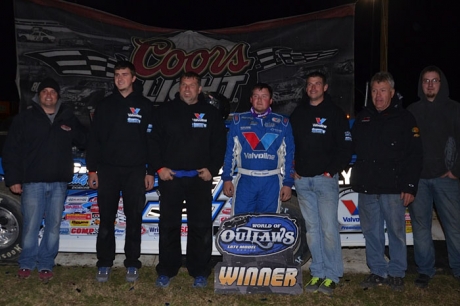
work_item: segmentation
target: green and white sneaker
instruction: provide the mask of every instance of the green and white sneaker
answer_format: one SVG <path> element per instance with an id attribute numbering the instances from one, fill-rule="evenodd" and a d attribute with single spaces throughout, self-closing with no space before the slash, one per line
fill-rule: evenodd
<path id="1" fill-rule="evenodd" d="M 305 289 L 306 292 L 312 292 L 310 293 L 316 292 L 323 281 L 324 280 L 318 277 L 312 277 L 308 283 L 306 284 Z"/>
<path id="2" fill-rule="evenodd" d="M 329 296 L 331 296 L 332 295 L 334 290 L 336 287 L 336 283 L 330 279 L 326 278 L 320 285 L 318 289 L 318 292 L 320 292 Z"/>

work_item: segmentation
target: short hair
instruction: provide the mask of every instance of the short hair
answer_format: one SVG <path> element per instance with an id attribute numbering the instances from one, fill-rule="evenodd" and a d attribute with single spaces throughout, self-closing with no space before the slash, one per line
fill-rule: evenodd
<path id="1" fill-rule="evenodd" d="M 271 86 L 266 83 L 257 83 L 252 87 L 251 91 L 251 95 L 257 88 L 258 90 L 267 89 L 269 91 L 270 99 L 271 99 L 273 95 L 273 91 L 271 87 Z"/>
<path id="2" fill-rule="evenodd" d="M 420 75 L 421 80 L 422 79 L 424 74 L 428 72 L 434 72 L 438 73 L 438 74 L 441 79 L 442 74 L 441 70 L 436 66 L 432 65 L 425 67 L 422 71 Z"/>
<path id="3" fill-rule="evenodd" d="M 200 87 L 201 85 L 201 78 L 196 72 L 190 71 L 188 72 L 186 72 L 181 76 L 180 81 L 182 82 L 183 79 L 190 79 L 188 78 L 196 79 Z"/>
<path id="4" fill-rule="evenodd" d="M 124 69 L 128 68 L 133 76 L 137 75 L 136 74 L 136 70 L 135 67 L 131 62 L 124 60 L 117 62 L 114 67 L 114 71 L 122 69 Z"/>
<path id="5" fill-rule="evenodd" d="M 327 83 L 327 78 L 326 74 L 318 70 L 316 70 L 307 74 L 305 80 L 307 81 L 309 78 L 314 77 L 320 77 L 322 79 L 323 83 L 323 85 L 326 85 Z"/>
<path id="6" fill-rule="evenodd" d="M 381 71 L 380 71 L 373 76 L 371 80 L 371 87 L 374 82 L 380 83 L 383 82 L 387 82 L 389 83 L 391 88 L 394 89 L 395 83 L 393 77 L 389 72 Z"/>

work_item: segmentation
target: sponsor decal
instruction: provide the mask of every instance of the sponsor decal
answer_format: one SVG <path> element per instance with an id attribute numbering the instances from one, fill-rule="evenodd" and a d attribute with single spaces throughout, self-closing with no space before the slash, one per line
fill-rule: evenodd
<path id="1" fill-rule="evenodd" d="M 281 121 L 281 119 L 276 117 L 274 117 L 273 116 L 272 121 L 276 123 L 280 123 Z"/>
<path id="2" fill-rule="evenodd" d="M 70 226 L 75 227 L 73 226 L 78 227 L 86 227 L 90 226 L 90 222 L 92 222 L 89 220 L 71 220 L 70 222 Z"/>
<path id="3" fill-rule="evenodd" d="M 65 217 L 66 220 L 91 220 L 92 216 L 89 212 L 89 214 L 83 214 L 73 213 L 71 214 L 66 214 Z"/>
<path id="4" fill-rule="evenodd" d="M 61 125 L 61 129 L 68 132 L 71 131 L 71 127 L 70 127 L 66 125 Z"/>
<path id="5" fill-rule="evenodd" d="M 183 237 L 187 236 L 188 232 L 188 226 L 184 224 L 181 226 L 181 236 L 183 236 Z"/>
<path id="6" fill-rule="evenodd" d="M 326 118 L 320 118 L 316 117 L 316 123 L 319 125 L 323 125 L 326 120 Z"/>
<path id="7" fill-rule="evenodd" d="M 312 133 L 317 134 L 325 134 L 326 132 L 325 130 L 316 128 L 312 128 Z"/>
<path id="8" fill-rule="evenodd" d="M 133 123 L 140 124 L 141 122 L 141 120 L 136 118 L 128 118 L 127 121 L 129 123 Z"/>
<path id="9" fill-rule="evenodd" d="M 253 151 L 267 151 L 279 135 L 278 134 L 270 133 L 265 133 L 260 140 L 256 133 L 252 132 L 245 132 L 243 133 L 242 133 L 248 143 L 251 147 Z"/>
<path id="10" fill-rule="evenodd" d="M 62 228 L 61 226 L 60 231 L 60 235 L 69 235 L 70 233 L 70 229 L 68 228 Z"/>
<path id="11" fill-rule="evenodd" d="M 345 141 L 352 141 L 352 136 L 350 131 L 346 131 L 345 134 Z"/>
<path id="12" fill-rule="evenodd" d="M 93 235 L 97 234 L 97 232 L 95 228 L 71 228 L 70 231 L 70 235 Z"/>
<path id="13" fill-rule="evenodd" d="M 140 109 L 141 108 L 136 108 L 130 107 L 131 114 L 129 115 L 139 115 Z"/>
<path id="14" fill-rule="evenodd" d="M 123 228 L 115 228 L 115 234 L 116 236 L 120 236 L 125 234 L 125 229 Z"/>
<path id="15" fill-rule="evenodd" d="M 360 232 L 361 230 L 359 214 L 358 203 L 358 193 L 354 192 L 350 187 L 340 192 L 339 196 L 338 215 L 338 219 L 340 226 L 340 231 L 345 232 Z"/>
<path id="16" fill-rule="evenodd" d="M 266 123 L 263 125 L 267 128 L 275 127 L 275 124 L 273 123 Z"/>
<path id="17" fill-rule="evenodd" d="M 66 203 L 83 203 L 88 202 L 89 198 L 90 197 L 84 197 L 72 196 L 68 196 L 66 199 Z"/>
<path id="18" fill-rule="evenodd" d="M 193 122 L 192 123 L 192 127 L 195 128 L 206 128 L 207 126 L 207 124 L 206 123 L 202 123 L 198 122 L 199 123 Z"/>
<path id="19" fill-rule="evenodd" d="M 360 121 L 364 123 L 370 122 L 370 117 L 365 117 Z"/>
<path id="20" fill-rule="evenodd" d="M 159 234 L 159 227 L 157 226 L 152 226 L 147 228 L 147 234 L 150 236 L 158 236 Z"/>

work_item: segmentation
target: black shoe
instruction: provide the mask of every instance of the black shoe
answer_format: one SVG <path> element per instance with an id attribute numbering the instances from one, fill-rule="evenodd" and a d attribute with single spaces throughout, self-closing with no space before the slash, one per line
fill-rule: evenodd
<path id="1" fill-rule="evenodd" d="M 389 276 L 388 279 L 388 285 L 395 291 L 403 291 L 404 289 L 404 281 L 402 277 L 395 277 Z"/>
<path id="2" fill-rule="evenodd" d="M 371 274 L 363 280 L 360 285 L 364 288 L 371 288 L 377 286 L 381 286 L 382 284 L 386 284 L 387 280 L 387 279 L 375 274 Z"/>
<path id="3" fill-rule="evenodd" d="M 427 287 L 431 279 L 432 278 L 428 275 L 424 274 L 419 274 L 415 281 L 414 282 L 416 287 L 423 289 Z"/>

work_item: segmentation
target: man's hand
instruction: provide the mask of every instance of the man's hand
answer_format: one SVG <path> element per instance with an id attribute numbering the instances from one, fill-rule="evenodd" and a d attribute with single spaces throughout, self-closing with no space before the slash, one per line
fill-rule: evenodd
<path id="1" fill-rule="evenodd" d="M 146 191 L 148 191 L 152 189 L 153 189 L 154 183 L 154 176 L 146 174 L 145 179 L 144 179 Z"/>
<path id="2" fill-rule="evenodd" d="M 407 207 L 409 204 L 413 202 L 415 197 L 413 197 L 415 196 L 409 193 L 401 192 L 401 196 L 400 197 L 403 201 L 403 205 Z"/>
<path id="3" fill-rule="evenodd" d="M 98 187 L 98 176 L 96 172 L 89 172 L 88 177 L 88 184 L 91 189 L 97 189 Z"/>
<path id="4" fill-rule="evenodd" d="M 232 197 L 234 192 L 234 186 L 232 182 L 233 181 L 225 181 L 224 183 L 223 190 L 224 194 L 228 197 Z"/>
<path id="5" fill-rule="evenodd" d="M 294 175 L 294 179 L 299 179 L 302 177 L 296 173 L 298 172 L 295 172 Z"/>
<path id="6" fill-rule="evenodd" d="M 158 171 L 159 178 L 164 181 L 173 180 L 174 178 L 175 172 L 170 169 L 171 168 L 164 167 L 159 170 L 161 171 Z"/>
<path id="7" fill-rule="evenodd" d="M 198 176 L 205 181 L 210 181 L 212 179 L 212 175 L 211 174 L 207 168 L 203 168 L 201 169 L 197 169 L 198 173 Z"/>
<path id="8" fill-rule="evenodd" d="M 23 190 L 22 189 L 22 184 L 15 184 L 9 187 L 11 191 L 12 192 L 16 194 L 22 194 Z"/>
<path id="9" fill-rule="evenodd" d="M 450 170 L 442 176 L 440 177 L 442 178 L 447 177 L 451 179 L 457 179 L 459 178 L 455 176 L 455 174 L 454 176 Z"/>
<path id="10" fill-rule="evenodd" d="M 285 186 L 283 186 L 280 191 L 280 198 L 282 202 L 286 201 L 290 199 L 292 195 L 292 191 L 291 187 Z"/>

